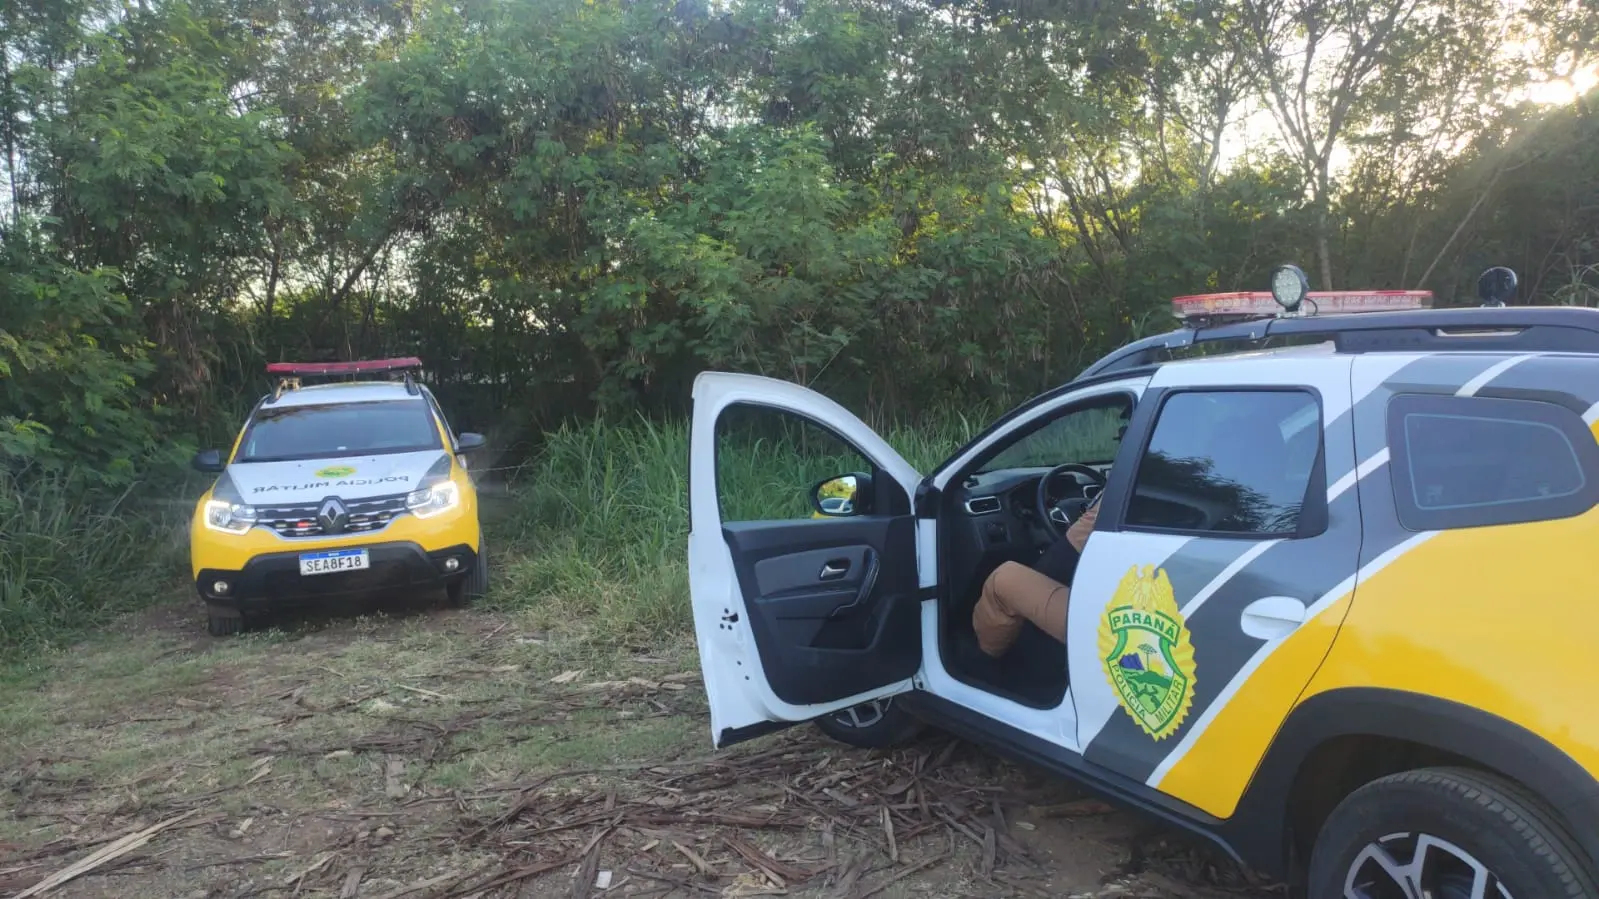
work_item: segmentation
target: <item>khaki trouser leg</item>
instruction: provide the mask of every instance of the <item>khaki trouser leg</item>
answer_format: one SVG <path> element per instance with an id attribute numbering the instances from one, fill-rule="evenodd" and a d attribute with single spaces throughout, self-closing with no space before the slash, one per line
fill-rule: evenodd
<path id="1" fill-rule="evenodd" d="M 1069 588 L 1030 568 L 1015 562 L 1006 562 L 999 566 L 984 583 L 981 596 L 973 611 L 973 625 L 980 647 L 984 653 L 997 658 L 1008 651 L 1018 637 L 1024 621 L 1030 621 L 1058 641 L 1064 642 Z"/>

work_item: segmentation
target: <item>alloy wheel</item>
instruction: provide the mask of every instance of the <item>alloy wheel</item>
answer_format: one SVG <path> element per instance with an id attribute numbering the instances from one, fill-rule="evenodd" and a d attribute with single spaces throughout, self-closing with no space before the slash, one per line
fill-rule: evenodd
<path id="1" fill-rule="evenodd" d="M 1385 836 L 1363 848 L 1351 863 L 1345 878 L 1343 894 L 1346 899 L 1514 899 L 1509 890 L 1489 868 L 1464 849 L 1444 839 L 1424 833 L 1398 833 Z"/>
<path id="2" fill-rule="evenodd" d="M 892 700 L 891 698 L 873 700 L 836 712 L 831 717 L 841 726 L 854 729 L 865 729 L 880 723 L 887 713 Z"/>

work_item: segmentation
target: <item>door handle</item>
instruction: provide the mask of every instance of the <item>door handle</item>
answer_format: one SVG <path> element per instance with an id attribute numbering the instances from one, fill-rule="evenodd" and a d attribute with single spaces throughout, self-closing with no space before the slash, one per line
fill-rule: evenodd
<path id="1" fill-rule="evenodd" d="M 819 580 L 834 580 L 843 577 L 848 571 L 851 563 L 846 559 L 836 559 L 825 562 L 819 574 Z"/>
<path id="2" fill-rule="evenodd" d="M 1256 639 L 1269 640 L 1285 636 L 1303 624 L 1308 610 L 1304 602 L 1294 598 L 1283 596 L 1266 596 L 1251 602 L 1243 611 L 1240 622 L 1241 630 L 1247 635 Z"/>

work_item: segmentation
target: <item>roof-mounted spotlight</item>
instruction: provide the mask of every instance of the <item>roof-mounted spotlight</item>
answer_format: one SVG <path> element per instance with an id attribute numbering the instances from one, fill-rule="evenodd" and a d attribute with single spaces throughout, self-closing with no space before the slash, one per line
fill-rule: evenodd
<path id="1" fill-rule="evenodd" d="M 1483 307 L 1503 307 L 1515 296 L 1519 281 L 1517 275 L 1512 269 L 1502 266 L 1496 266 L 1487 269 L 1479 276 L 1478 291 Z"/>
<path id="2" fill-rule="evenodd" d="M 1309 281 L 1303 270 L 1292 264 L 1285 264 L 1274 268 L 1271 277 L 1271 294 L 1276 303 L 1289 313 L 1293 313 L 1297 311 L 1309 292 Z"/>

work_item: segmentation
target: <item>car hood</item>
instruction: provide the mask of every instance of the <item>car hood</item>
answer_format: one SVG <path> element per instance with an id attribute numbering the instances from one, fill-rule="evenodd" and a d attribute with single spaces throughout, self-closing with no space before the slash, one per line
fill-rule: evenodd
<path id="1" fill-rule="evenodd" d="M 318 460 L 236 463 L 228 466 L 227 473 L 243 502 L 255 505 L 272 504 L 314 503 L 331 496 L 354 499 L 405 493 L 417 489 L 428 470 L 446 456 L 440 449 L 419 452 Z"/>

